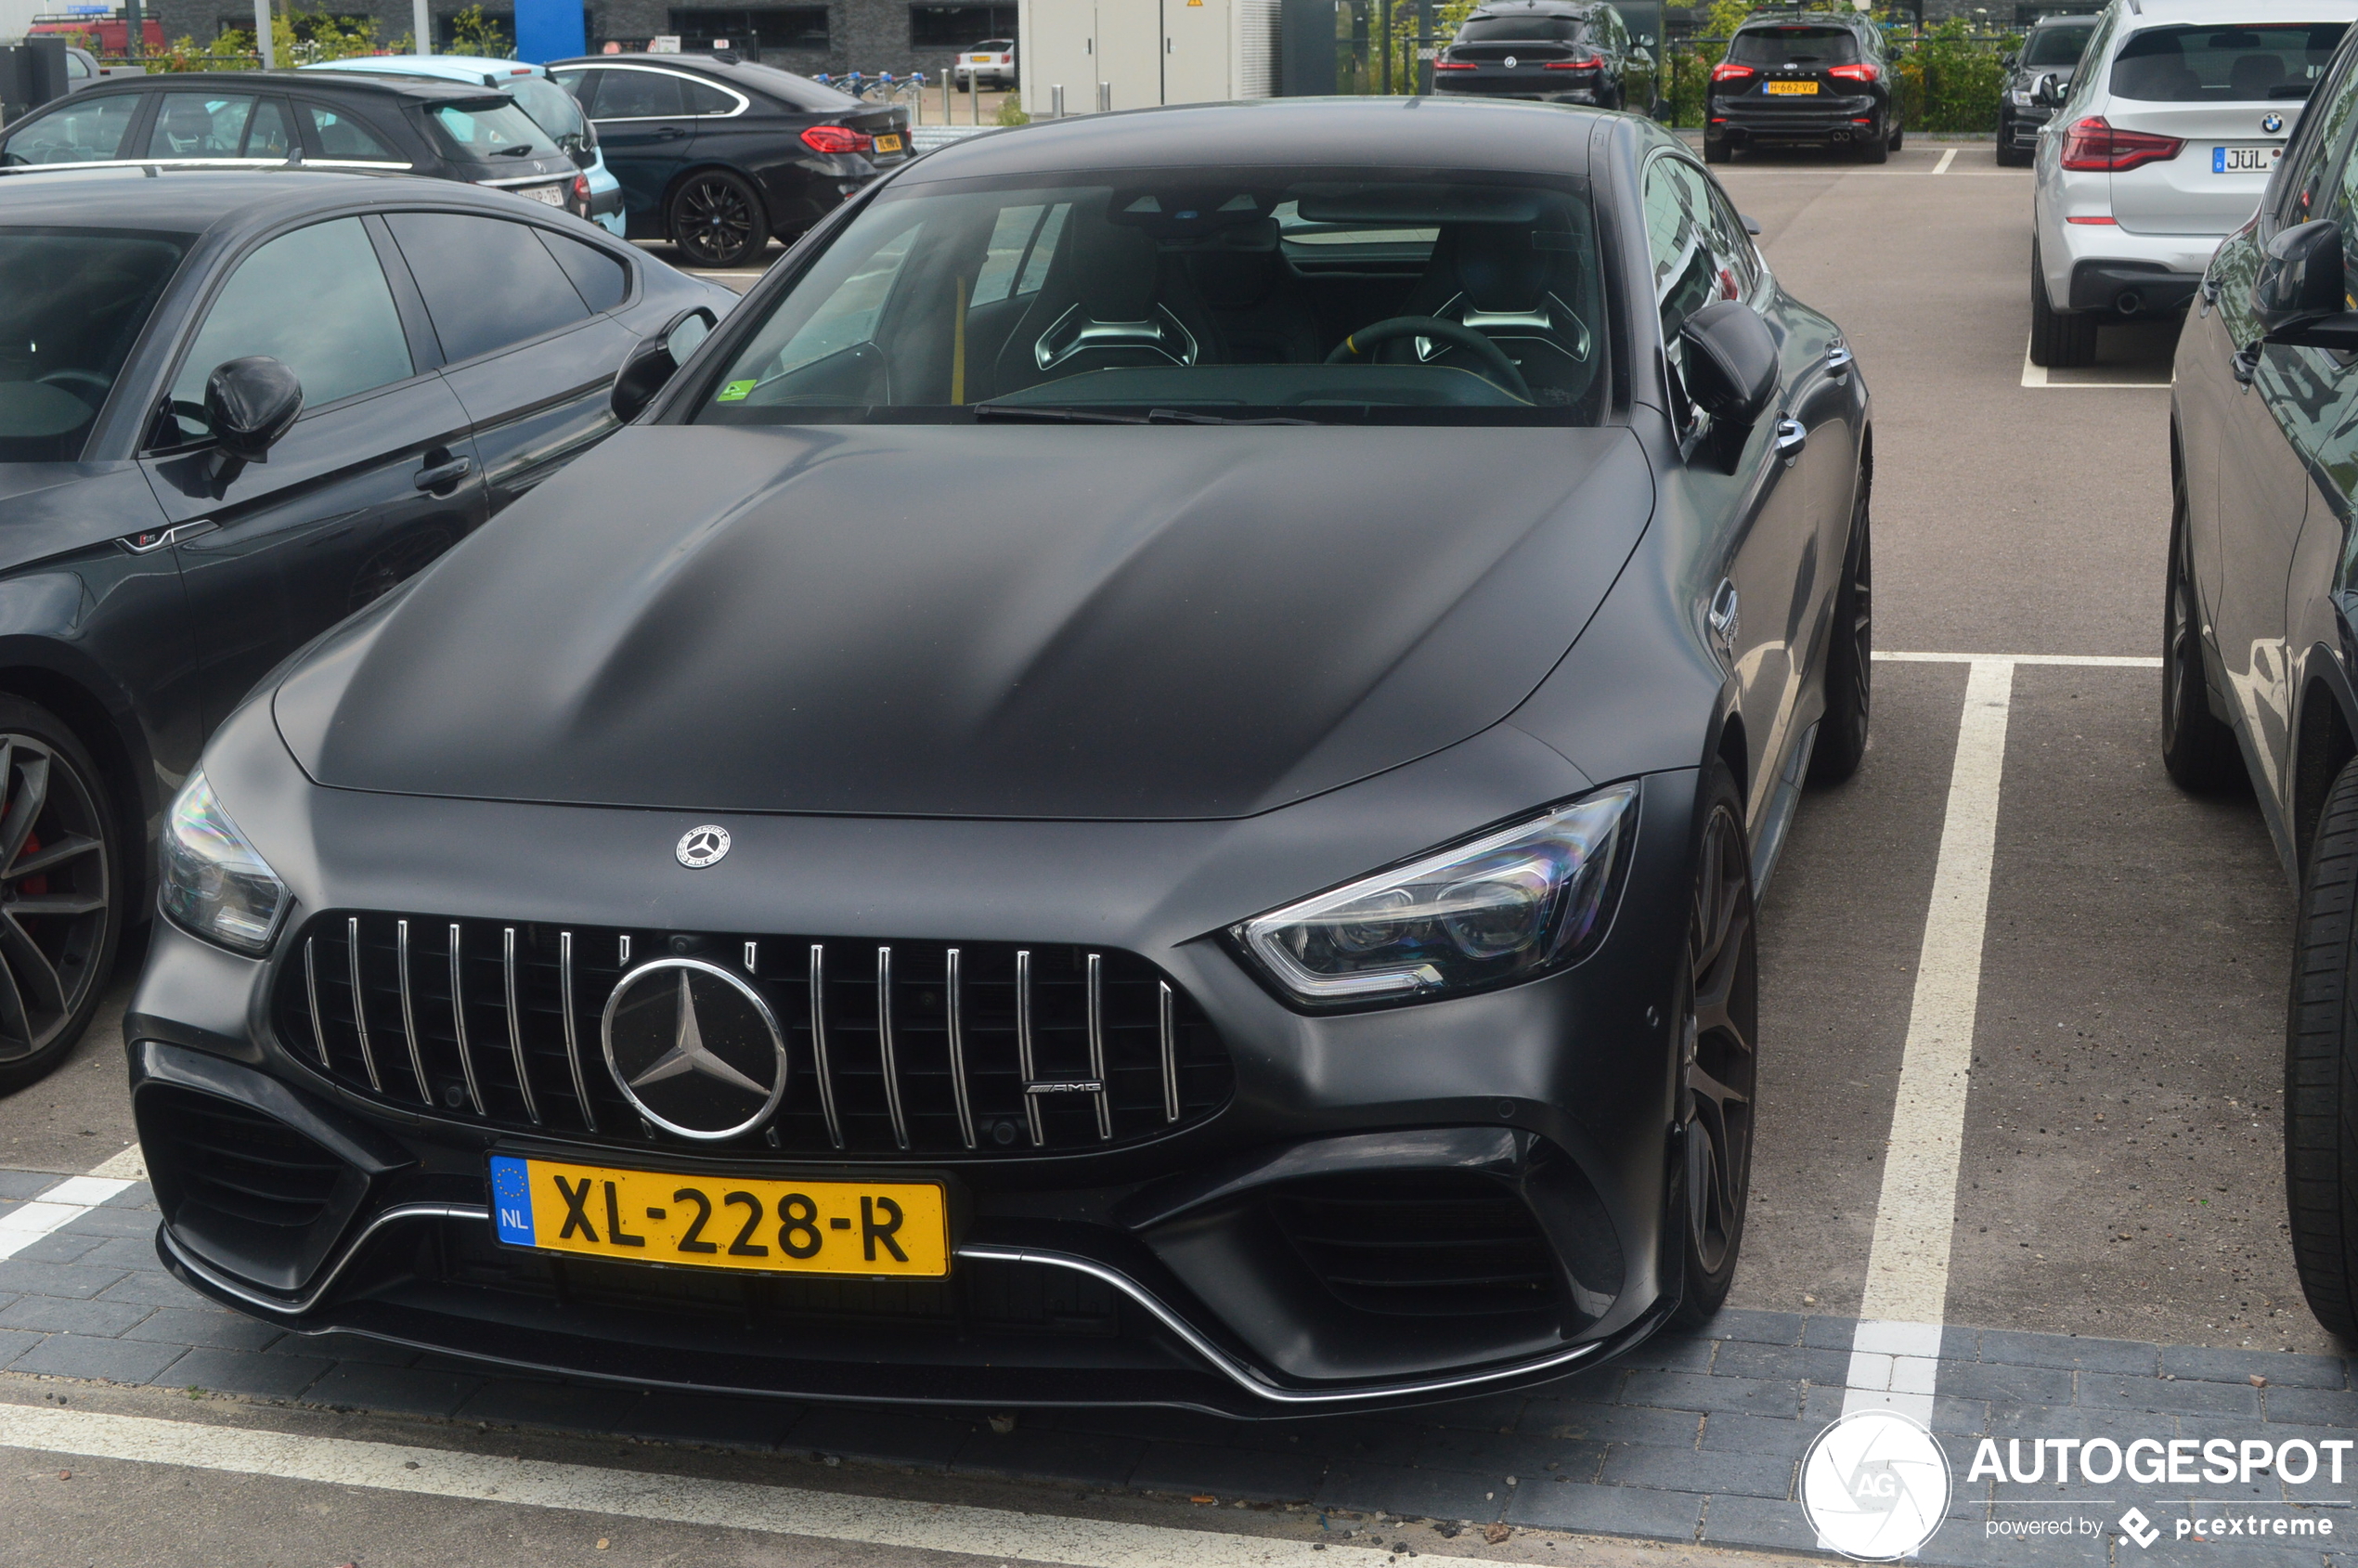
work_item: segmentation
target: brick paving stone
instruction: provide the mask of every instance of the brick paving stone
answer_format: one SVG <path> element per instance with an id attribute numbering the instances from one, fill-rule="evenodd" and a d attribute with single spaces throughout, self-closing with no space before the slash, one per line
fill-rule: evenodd
<path id="1" fill-rule="evenodd" d="M 2265 1377 L 2270 1386 L 2342 1389 L 2350 1386 L 2347 1363 L 2340 1357 L 2204 1347 L 2163 1347 L 2160 1353 L 2160 1370 L 2176 1378 L 2246 1383 L 2253 1373 Z"/>
<path id="2" fill-rule="evenodd" d="M 2291 1536 L 2285 1547 L 2239 1544 L 2234 1540 L 2203 1541 L 2192 1536 L 2178 1540 L 2173 1530 L 2167 1530 L 2149 1550 L 2138 1556 L 2137 1562 L 2157 1568 L 2319 1568 L 2326 1542 L 2314 1536 L 2307 1546 L 2291 1544 Z M 2337 1535 L 2345 1526 L 2338 1521 Z"/>
<path id="3" fill-rule="evenodd" d="M 142 1209 L 153 1212 L 156 1206 L 151 1185 L 146 1182 L 136 1182 L 106 1201 L 101 1207 L 123 1209 Z"/>
<path id="4" fill-rule="evenodd" d="M 474 1392 L 457 1410 L 459 1419 L 500 1424 L 602 1432 L 611 1431 L 616 1396 L 614 1389 L 514 1378 L 495 1378 Z"/>
<path id="5" fill-rule="evenodd" d="M 295 1356 L 272 1356 L 232 1348 L 203 1346 L 189 1350 L 152 1380 L 161 1386 L 175 1388 L 196 1387 L 214 1392 L 266 1398 L 292 1399 L 302 1394 L 331 1368 L 331 1362 Z"/>
<path id="6" fill-rule="evenodd" d="M 1627 1369 L 1615 1363 L 1584 1370 L 1525 1391 L 1531 1399 L 1613 1404 L 1619 1399 L 1628 1375 Z"/>
<path id="7" fill-rule="evenodd" d="M 1732 1309 L 1720 1311 L 1705 1328 L 1693 1331 L 1704 1338 L 1788 1345 L 1801 1343 L 1805 1317 L 1799 1314 Z"/>
<path id="8" fill-rule="evenodd" d="M 1326 1472 L 1315 1500 L 1322 1506 L 1428 1518 L 1468 1519 L 1483 1523 L 1498 1519 L 1519 1488 L 1508 1488 L 1496 1478 L 1458 1471 L 1416 1469 L 1404 1466 L 1339 1462 Z M 1545 1491 L 1555 1487 L 1535 1484 L 1532 1489 Z"/>
<path id="9" fill-rule="evenodd" d="M 149 1383 L 184 1354 L 186 1347 L 56 1332 L 9 1363 L 7 1370 L 135 1384 Z"/>
<path id="10" fill-rule="evenodd" d="M 0 1311 L 0 1328 L 66 1333 L 114 1338 L 149 1316 L 153 1309 L 136 1303 L 100 1302 L 90 1299 L 29 1296 Z"/>
<path id="11" fill-rule="evenodd" d="M 206 1347 L 258 1352 L 283 1336 L 285 1331 L 266 1323 L 225 1311 L 187 1308 L 162 1308 L 123 1331 L 123 1337 Z M 100 1302 L 88 1304 L 106 1305 Z"/>
<path id="12" fill-rule="evenodd" d="M 2260 1390 L 2247 1385 L 2082 1373 L 2079 1379 L 2078 1404 L 2094 1409 L 2140 1409 L 2182 1414 L 2258 1419 L 2261 1413 Z M 2286 1391 L 2290 1393 L 2320 1391 Z"/>
<path id="13" fill-rule="evenodd" d="M 267 1354 L 285 1354 L 329 1359 L 346 1364 L 360 1364 L 401 1367 L 417 1361 L 420 1352 L 351 1333 L 331 1331 L 316 1334 L 291 1332 L 272 1345 Z"/>
<path id="14" fill-rule="evenodd" d="M 1517 1392 L 1419 1407 L 1414 1413 L 1417 1419 L 1432 1424 L 1494 1432 L 1511 1429 L 1531 1395 Z"/>
<path id="15" fill-rule="evenodd" d="M 2012 1365 L 2050 1367 L 2092 1372 L 2151 1376 L 2157 1370 L 2159 1348 L 2150 1343 L 1985 1328 L 1978 1332 L 1981 1361 Z"/>
<path id="16" fill-rule="evenodd" d="M 1988 1430 L 1993 1406 L 1989 1402 L 1957 1398 L 1937 1393 L 1930 1427 L 1935 1433 L 1945 1435 L 1966 1435 L 1980 1434 Z"/>
<path id="17" fill-rule="evenodd" d="M 952 1472 L 1010 1479 L 1045 1479 L 1075 1484 L 1108 1487 L 1122 1487 L 1144 1457 L 1147 1445 L 1142 1442 L 1028 1428 L 1021 1426 L 1003 1435 L 984 1426 L 973 1432 L 950 1463 Z"/>
<path id="18" fill-rule="evenodd" d="M 34 1197 L 68 1178 L 55 1173 L 9 1170 L 0 1170 L 0 1199 L 19 1200 Z"/>
<path id="19" fill-rule="evenodd" d="M 1713 1494 L 1703 1517 L 1702 1538 L 1707 1544 L 1794 1551 L 1816 1551 L 1817 1536 L 1799 1503 L 1781 1498 Z"/>
<path id="20" fill-rule="evenodd" d="M 0 1330 L 0 1369 L 10 1367 L 16 1359 L 41 1342 L 46 1337 L 40 1332 L 28 1330 Z"/>
<path id="21" fill-rule="evenodd" d="M 1638 1371 L 1631 1373 L 1623 1396 L 1623 1403 L 1706 1412 L 1727 1410 L 1763 1415 L 1784 1415 L 1798 1411 L 1803 1391 L 1798 1381 L 1760 1380 L 1673 1372 Z"/>
<path id="22" fill-rule="evenodd" d="M 1701 1495 L 1636 1487 L 1562 1483 L 1522 1486 L 1509 1502 L 1505 1516 L 1508 1523 L 1583 1533 L 1641 1536 L 1692 1542 L 1702 1517 L 1704 1499 Z"/>
<path id="23" fill-rule="evenodd" d="M 1320 1451 L 1330 1459 L 1365 1463 L 1413 1465 L 1418 1448 L 1445 1430 L 1422 1426 L 1410 1419 L 1367 1417 L 1328 1434 Z"/>
<path id="24" fill-rule="evenodd" d="M 1614 1365 L 1634 1371 L 1708 1372 L 1723 1344 L 1721 1341 L 1663 1333 L 1616 1358 Z"/>
<path id="25" fill-rule="evenodd" d="M 1972 1435 L 2028 1440 L 2051 1438 L 2110 1439 L 2123 1444 L 2142 1437 L 2167 1441 L 2179 1435 L 2177 1416 L 2129 1409 L 2108 1410 L 2075 1406 L 1990 1404 L 1988 1418 Z"/>
<path id="26" fill-rule="evenodd" d="M 1794 1458 L 1800 1458 L 1820 1430 L 1795 1419 L 1766 1418 L 1730 1413 L 1715 1413 L 1704 1418 L 1700 1446 L 1705 1450 L 1774 1455 Z"/>
<path id="27" fill-rule="evenodd" d="M 725 1447 L 776 1447 L 809 1407 L 793 1402 L 673 1393 L 642 1393 L 620 1386 L 594 1386 L 592 1391 L 605 1396 L 607 1416 L 595 1431 L 666 1442 Z"/>
<path id="28" fill-rule="evenodd" d="M 2102 1540 L 2078 1536 L 2020 1536 L 1989 1535 L 1984 1521 L 1948 1521 L 1922 1549 L 1920 1561 L 1930 1568 L 2007 1568 L 2017 1563 L 2026 1568 L 2100 1568 L 2106 1555 Z"/>
<path id="29" fill-rule="evenodd" d="M 483 1380 L 414 1368 L 343 1362 L 309 1387 L 304 1397 L 308 1403 L 404 1414 L 451 1416 L 480 1386 Z"/>
<path id="30" fill-rule="evenodd" d="M 100 1207 L 93 1209 L 61 1227 L 62 1234 L 112 1238 L 129 1238 L 151 1242 L 157 1228 L 157 1217 L 152 1212 Z"/>
<path id="31" fill-rule="evenodd" d="M 1641 1442 L 1665 1446 L 1692 1446 L 1706 1418 L 1697 1412 L 1621 1405 L 1534 1400 L 1522 1417 L 1522 1431 L 1553 1437 Z"/>
<path id="32" fill-rule="evenodd" d="M 1783 1498 L 1790 1497 L 1796 1460 L 1786 1457 L 1653 1448 L 1640 1445 L 1617 1445 L 1607 1456 L 1600 1478 L 1606 1484 L 1653 1487 L 1657 1489 Z"/>
<path id="33" fill-rule="evenodd" d="M 100 1237 L 77 1261 L 85 1265 L 118 1267 L 124 1270 L 162 1271 L 152 1240 L 146 1237 Z"/>
<path id="34" fill-rule="evenodd" d="M 1715 1373 L 1759 1379 L 1789 1379 L 1840 1386 L 1847 1380 L 1849 1351 L 1754 1343 L 1731 1342 L 1724 1345 L 1712 1368 Z"/>
<path id="35" fill-rule="evenodd" d="M 786 1447 L 849 1458 L 940 1470 L 948 1466 L 978 1423 L 959 1419 L 903 1414 L 861 1406 L 815 1406 L 807 1410 L 785 1432 L 781 1443 Z"/>
<path id="36" fill-rule="evenodd" d="M 20 1257 L 0 1261 L 0 1291 L 72 1298 L 91 1298 L 123 1276 L 127 1270 L 120 1267 L 90 1265 L 77 1263 L 50 1263 L 29 1261 Z"/>
<path id="37" fill-rule="evenodd" d="M 77 1236 L 59 1230 L 39 1238 L 17 1251 L 14 1260 L 31 1263 L 73 1263 L 81 1262 L 109 1238 L 96 1236 Z"/>
<path id="38" fill-rule="evenodd" d="M 214 1304 L 161 1269 L 149 1268 L 127 1273 L 97 1293 L 97 1300 L 138 1302 L 152 1305 L 197 1308 L 209 1308 Z"/>
<path id="39" fill-rule="evenodd" d="M 2341 1428 L 2358 1427 L 2358 1392 L 2270 1387 L 2260 1392 L 2268 1422 Z"/>
<path id="40" fill-rule="evenodd" d="M 1283 1501 L 1309 1500 L 1316 1495 L 1328 1465 L 1321 1458 L 1253 1452 L 1198 1444 L 1159 1441 L 1148 1443 L 1130 1475 L 1129 1485 L 1141 1490 L 1191 1495 L 1207 1494 L 1227 1500 L 1236 1499 Z"/>
<path id="41" fill-rule="evenodd" d="M 1940 1361 L 1936 1367 L 1936 1390 L 1943 1395 L 1997 1403 L 2069 1405 L 2073 1399 L 2076 1374 L 2071 1370 L 2041 1367 L 1973 1362 Z"/>
<path id="42" fill-rule="evenodd" d="M 1593 1471 L 1606 1445 L 1593 1441 L 1542 1438 L 1509 1433 L 1477 1433 L 1460 1431 L 1427 1431 L 1413 1443 L 1406 1462 L 1423 1468 L 1445 1468 L 1504 1475 L 1529 1475 L 1547 1470 L 1548 1460 L 1555 1460 L 1558 1472 L 1575 1473 Z"/>

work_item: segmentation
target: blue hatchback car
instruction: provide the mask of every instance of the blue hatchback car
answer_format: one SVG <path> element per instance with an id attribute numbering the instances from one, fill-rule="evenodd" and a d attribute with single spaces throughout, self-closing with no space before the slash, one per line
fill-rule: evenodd
<path id="1" fill-rule="evenodd" d="M 439 55 L 367 57 L 326 61 L 301 69 L 420 76 L 480 84 L 509 93 L 525 111 L 575 158 L 583 171 L 590 188 L 589 215 L 618 239 L 625 234 L 624 201 L 620 184 L 606 168 L 595 129 L 572 94 L 553 81 L 544 66 L 517 60 Z"/>

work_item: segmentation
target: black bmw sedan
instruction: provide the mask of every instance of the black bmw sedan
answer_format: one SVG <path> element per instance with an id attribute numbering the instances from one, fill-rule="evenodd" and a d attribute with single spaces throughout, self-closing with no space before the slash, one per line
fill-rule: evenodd
<path id="1" fill-rule="evenodd" d="M 906 108 L 867 103 L 783 70 L 725 54 L 588 58 L 551 63 L 551 73 L 579 98 L 597 131 L 607 165 L 623 187 L 628 234 L 634 239 L 670 239 L 697 266 L 729 267 L 758 254 L 773 236 L 792 240 L 877 175 L 912 156 Z"/>
<path id="2" fill-rule="evenodd" d="M 1426 98 L 1147 110 L 972 138 L 869 188 L 776 268 L 667 383 L 653 344 L 617 383 L 636 423 L 278 673 L 224 726 L 170 810 L 161 927 L 126 1023 L 136 1118 L 162 1212 L 162 1255 L 199 1290 L 273 1322 L 628 1381 L 835 1398 L 1004 1405 L 1158 1402 L 1256 1415 L 1428 1398 L 1560 1375 L 1721 1303 L 1738 1264 L 1757 1092 L 1755 903 L 1807 779 L 1847 775 L 1867 735 L 1871 450 L 1865 387 L 1833 323 L 1786 294 L 1688 149 L 1634 117 Z"/>
<path id="3" fill-rule="evenodd" d="M 613 428 L 606 388 L 632 348 L 688 308 L 725 309 L 729 298 L 561 214 L 459 185 L 319 170 L 47 169 L 0 174 L 0 1091 L 26 1083 L 61 1061 L 94 1013 L 120 938 L 153 908 L 150 848 L 157 823 L 211 729 L 286 654 L 406 578 Z"/>

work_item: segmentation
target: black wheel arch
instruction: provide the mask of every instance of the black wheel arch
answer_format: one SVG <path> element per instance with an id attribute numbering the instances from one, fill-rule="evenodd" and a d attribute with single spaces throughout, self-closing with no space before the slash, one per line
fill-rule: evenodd
<path id="1" fill-rule="evenodd" d="M 151 903 L 153 867 L 149 849 L 165 800 L 153 752 L 128 693 L 95 664 L 44 638 L 0 637 L 0 693 L 37 705 L 58 717 L 88 750 L 103 775 L 100 782 L 128 846 L 137 846 L 132 860 L 137 877 L 128 888 L 130 918 L 135 925 Z"/>

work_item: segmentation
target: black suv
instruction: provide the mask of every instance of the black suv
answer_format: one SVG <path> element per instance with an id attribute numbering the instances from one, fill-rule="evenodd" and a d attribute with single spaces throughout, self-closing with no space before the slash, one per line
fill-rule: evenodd
<path id="1" fill-rule="evenodd" d="M 1617 110 L 1625 106 L 1624 75 L 1632 63 L 1644 63 L 1619 14 L 1610 5 L 1584 0 L 1516 0 L 1480 6 L 1460 25 L 1452 42 L 1439 52 L 1432 66 L 1434 93 L 1584 104 Z"/>
<path id="2" fill-rule="evenodd" d="M 1727 56 L 1712 71 L 1707 100 L 1704 151 L 1707 162 L 1725 162 L 1736 148 L 1782 143 L 1853 148 L 1865 162 L 1881 163 L 1902 144 L 1902 132 L 1892 100 L 1892 73 L 1880 32 L 1870 19 L 1855 12 L 1783 11 L 1749 16 L 1730 37 Z"/>
<path id="3" fill-rule="evenodd" d="M 274 166 L 290 162 L 381 174 L 412 174 L 499 188 L 587 219 L 589 186 L 575 160 L 503 91 L 446 81 L 326 72 L 236 71 L 164 74 L 110 80 L 78 92 L 12 125 L 0 144 L 0 166 L 131 163 L 146 166 Z"/>
<path id="4" fill-rule="evenodd" d="M 2099 19 L 2093 16 L 2060 16 L 2044 19 L 2031 29 L 2020 52 L 2007 58 L 2008 77 L 2002 97 L 1996 144 L 1996 162 L 2004 166 L 2028 166 L 2033 162 L 2039 133 L 2064 97 Z M 2055 78 L 2055 89 L 2043 103 L 2036 91 L 2041 79 L 2048 76 Z"/>

